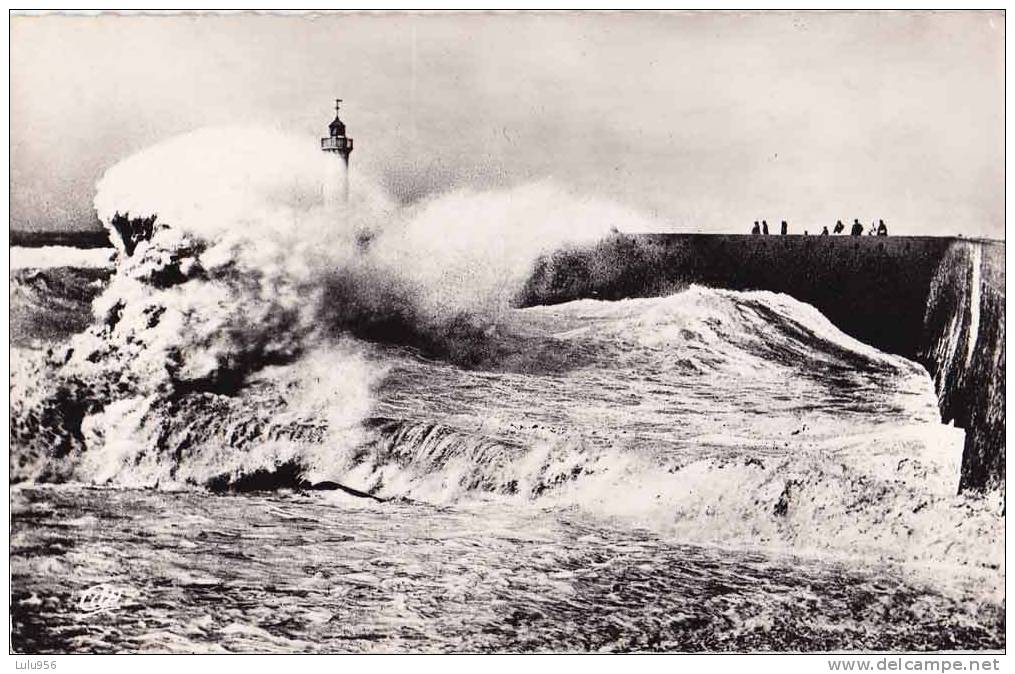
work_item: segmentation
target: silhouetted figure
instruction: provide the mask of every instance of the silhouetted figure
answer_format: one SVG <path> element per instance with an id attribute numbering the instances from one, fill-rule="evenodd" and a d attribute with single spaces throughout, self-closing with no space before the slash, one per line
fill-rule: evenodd
<path id="1" fill-rule="evenodd" d="M 358 249 L 362 252 L 368 250 L 375 236 L 375 233 L 365 228 L 357 232 L 355 241 Z"/>
<path id="2" fill-rule="evenodd" d="M 864 231 L 863 225 L 859 221 L 858 219 L 854 219 L 854 222 L 851 229 L 851 236 L 862 236 Z"/>
<path id="3" fill-rule="evenodd" d="M 760 229 L 760 225 L 758 221 L 754 221 L 753 227 L 751 231 L 752 236 L 753 235 L 760 235 L 761 231 Z"/>
<path id="4" fill-rule="evenodd" d="M 766 220 L 762 220 L 762 234 L 764 235 L 768 235 L 769 233 L 768 225 Z"/>
<path id="5" fill-rule="evenodd" d="M 877 236 L 887 236 L 888 232 L 887 228 L 883 220 L 879 218 L 879 222 L 877 232 Z"/>
<path id="6" fill-rule="evenodd" d="M 841 220 L 837 220 L 837 222 L 833 230 L 835 234 L 840 234 L 844 231 L 845 227 Z"/>
<path id="7" fill-rule="evenodd" d="M 808 230 L 804 230 L 803 234 L 804 236 L 808 236 L 809 234 Z"/>
<path id="8" fill-rule="evenodd" d="M 872 221 L 872 223 L 871 227 L 867 232 L 868 235 L 872 236 L 876 235 L 877 231 L 877 226 L 875 221 Z"/>
<path id="9" fill-rule="evenodd" d="M 781 221 L 781 235 L 787 235 L 788 227 L 787 223 L 785 220 Z"/>
<path id="10" fill-rule="evenodd" d="M 827 226 L 823 226 L 823 229 L 821 233 L 822 236 L 826 236 L 829 235 L 829 231 Z M 841 222 L 838 224 L 841 225 Z"/>

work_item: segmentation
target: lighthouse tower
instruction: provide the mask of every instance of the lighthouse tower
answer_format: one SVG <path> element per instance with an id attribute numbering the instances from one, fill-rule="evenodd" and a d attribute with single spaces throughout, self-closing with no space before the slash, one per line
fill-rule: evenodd
<path id="1" fill-rule="evenodd" d="M 336 115 L 334 119 L 329 125 L 329 136 L 321 139 L 322 151 L 341 159 L 341 199 L 343 203 L 348 201 L 348 174 L 349 156 L 353 149 L 353 139 L 346 136 L 346 128 L 339 116 L 339 110 L 342 99 L 336 99 Z"/>

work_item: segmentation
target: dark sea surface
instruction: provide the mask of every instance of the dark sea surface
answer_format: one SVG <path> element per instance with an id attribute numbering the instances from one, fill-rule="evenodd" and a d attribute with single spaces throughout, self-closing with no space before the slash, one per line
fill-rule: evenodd
<path id="1" fill-rule="evenodd" d="M 955 496 L 963 431 L 941 425 L 932 383 L 921 366 L 849 339 L 812 308 L 783 295 L 693 287 L 664 298 L 579 302 L 513 311 L 489 333 L 484 352 L 466 364 L 401 347 L 345 338 L 294 363 L 265 368 L 234 394 L 197 393 L 160 408 L 135 398 L 87 411 L 72 449 L 38 453 L 30 392 L 50 375 L 40 361 L 90 322 L 89 294 L 73 290 L 89 272 L 64 267 L 13 275 L 10 295 L 19 321 L 12 382 L 12 416 L 25 420 L 12 442 L 12 641 L 18 652 L 341 652 L 919 650 L 1004 648 L 1003 502 L 998 494 Z"/>
<path id="2" fill-rule="evenodd" d="M 71 486 L 16 489 L 13 558 L 15 643 L 24 652 L 169 652 L 606 651 L 903 650 L 999 648 L 1003 643 L 1004 606 L 983 596 L 977 583 L 955 584 L 945 593 L 932 579 L 921 581 L 892 565 L 842 559 L 819 559 L 688 545 L 641 530 L 586 519 L 577 511 L 501 506 L 443 508 L 420 504 L 349 503 L 287 493 L 232 496 Z M 85 591 L 100 585 L 117 596 L 108 607 L 91 613 L 81 609 Z"/>

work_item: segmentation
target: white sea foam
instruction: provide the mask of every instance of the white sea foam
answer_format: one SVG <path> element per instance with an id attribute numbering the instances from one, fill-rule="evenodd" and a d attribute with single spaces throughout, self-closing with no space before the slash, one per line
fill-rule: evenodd
<path id="1" fill-rule="evenodd" d="M 118 480 L 115 464 L 123 464 L 127 483 L 161 483 L 192 472 L 152 467 L 148 479 L 138 467 L 150 460 L 161 466 L 159 440 L 167 431 L 160 409 L 181 393 L 192 391 L 235 397 L 267 365 L 283 365 L 318 382 L 324 398 L 341 388 L 341 402 L 322 412 L 321 401 L 306 392 L 289 391 L 284 419 L 319 418 L 331 429 L 352 427 L 370 410 L 370 387 L 385 369 L 335 345 L 346 332 L 363 328 L 360 322 L 398 320 L 400 334 L 419 334 L 431 347 L 464 321 L 476 332 L 496 324 L 539 255 L 567 245 L 595 240 L 621 217 L 637 217 L 601 200 L 579 198 L 546 184 L 493 192 L 458 191 L 410 208 L 397 208 L 369 178 L 353 174 L 349 204 L 336 204 L 328 197 L 327 182 L 334 179 L 334 163 L 304 139 L 256 128 L 203 129 L 157 144 L 111 167 L 98 183 L 94 206 L 119 251 L 116 274 L 93 305 L 96 322 L 57 356 L 60 376 L 71 379 L 89 412 L 84 444 L 109 442 L 111 454 L 83 461 L 76 475 Z M 157 217 L 151 237 L 127 241 L 114 221 L 118 218 Z M 277 448 L 266 452 L 264 460 L 237 464 L 246 470 L 275 465 L 294 452 Z M 230 465 L 216 459 L 207 468 Z M 130 444 L 135 455 L 120 454 Z M 51 395 L 63 395 L 55 382 Z"/>
<path id="2" fill-rule="evenodd" d="M 973 244 L 970 265 L 970 295 L 969 304 L 970 314 L 966 350 L 965 367 L 969 369 L 979 336 L 980 326 L 982 267 L 982 246 L 978 244 Z"/>
<path id="3" fill-rule="evenodd" d="M 113 263 L 113 250 L 108 248 L 100 248 L 86 249 L 64 246 L 24 247 L 12 246 L 10 250 L 10 269 L 47 268 L 64 266 L 94 268 L 111 267 Z"/>
<path id="4" fill-rule="evenodd" d="M 121 240 L 116 274 L 94 306 L 97 323 L 53 356 L 30 387 L 12 382 L 14 410 L 25 426 L 78 422 L 56 464 L 32 462 L 28 476 L 139 486 L 235 486 L 256 477 L 275 487 L 329 480 L 378 496 L 463 505 L 491 500 L 565 508 L 644 527 L 681 541 L 837 551 L 866 548 L 871 555 L 904 560 L 989 560 L 999 518 L 990 503 L 952 497 L 960 437 L 938 426 L 933 392 L 922 367 L 846 337 L 816 310 L 781 294 L 692 288 L 669 297 L 608 302 L 584 301 L 518 312 L 509 306 L 541 253 L 596 240 L 612 228 L 646 229 L 644 218 L 601 200 L 575 196 L 545 183 L 489 192 L 456 191 L 408 208 L 396 206 L 366 178 L 353 174 L 349 205 L 331 203 L 325 190 L 331 165 L 311 143 L 258 129 L 201 130 L 151 148 L 111 168 L 100 182 L 94 205 L 115 239 L 114 214 L 157 215 L 157 230 L 128 254 Z M 430 354 L 465 321 L 471 341 L 500 338 L 484 367 L 463 368 Z M 349 334 L 418 347 L 427 355 L 362 343 Z M 547 363 L 557 351 L 575 355 L 555 369 Z M 52 461 L 50 448 L 41 448 L 37 461 Z M 376 333 L 356 332 L 372 320 Z"/>

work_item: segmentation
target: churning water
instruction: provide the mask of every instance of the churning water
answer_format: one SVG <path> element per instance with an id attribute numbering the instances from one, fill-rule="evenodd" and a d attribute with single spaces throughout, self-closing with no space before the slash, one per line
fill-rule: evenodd
<path id="1" fill-rule="evenodd" d="M 96 208 L 111 228 L 117 213 L 159 214 L 154 234 L 118 254 L 115 271 L 93 302 L 72 292 L 75 269 L 20 273 L 12 279 L 12 302 L 48 329 L 18 338 L 12 381 L 13 642 L 20 651 L 465 651 L 954 649 L 1004 647 L 1002 497 L 956 495 L 963 432 L 940 424 L 932 383 L 922 367 L 848 338 L 813 308 L 784 295 L 691 287 L 666 297 L 516 309 L 510 303 L 540 254 L 600 237 L 617 222 L 649 227 L 622 209 L 539 185 L 496 193 L 455 193 L 409 209 L 389 205 L 379 191 L 353 182 L 353 202 L 339 214 L 328 210 L 319 182 L 321 158 L 273 135 L 264 139 L 277 161 L 244 156 L 250 138 L 231 131 L 206 131 L 156 147 L 113 168 L 99 185 Z M 165 179 L 198 146 L 207 162 Z"/>

